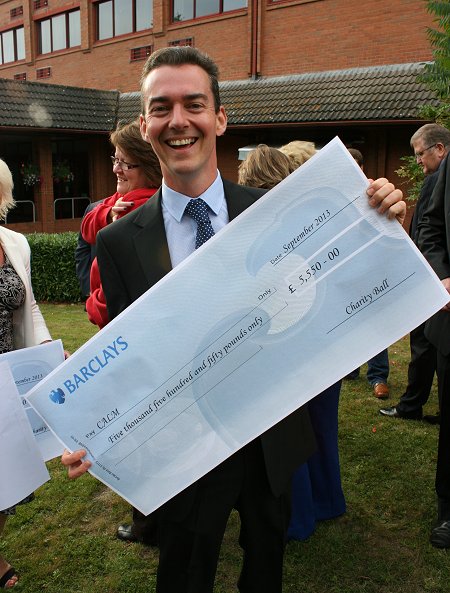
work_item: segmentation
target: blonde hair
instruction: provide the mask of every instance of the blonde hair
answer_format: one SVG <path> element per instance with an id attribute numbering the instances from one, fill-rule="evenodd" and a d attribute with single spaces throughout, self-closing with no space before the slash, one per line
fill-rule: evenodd
<path id="1" fill-rule="evenodd" d="M 142 137 L 138 120 L 128 124 L 118 124 L 117 129 L 110 134 L 110 140 L 114 147 L 117 147 L 122 150 L 132 159 L 132 163 L 139 165 L 146 177 L 150 187 L 155 188 L 161 186 L 162 175 L 159 161 L 150 143 L 146 142 Z"/>
<path id="2" fill-rule="evenodd" d="M 277 149 L 268 146 L 264 144 L 261 144 L 256 147 L 239 166 L 238 181 L 239 184 L 257 188 L 271 189 L 295 170 L 289 158 Z"/>
<path id="3" fill-rule="evenodd" d="M 12 192 L 14 185 L 12 175 L 10 170 L 6 163 L 0 158 L 0 220 L 5 220 L 8 211 L 16 205 L 13 198 Z"/>
<path id="4" fill-rule="evenodd" d="M 294 164 L 296 169 L 303 164 L 317 152 L 317 150 L 314 143 L 309 141 L 303 141 L 295 140 L 297 141 L 292 141 L 287 144 L 282 146 L 279 150 L 290 158 Z"/>

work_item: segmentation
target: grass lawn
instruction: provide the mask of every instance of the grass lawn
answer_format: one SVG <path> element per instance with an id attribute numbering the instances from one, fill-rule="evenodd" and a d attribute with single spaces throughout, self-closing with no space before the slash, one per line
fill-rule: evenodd
<path id="1" fill-rule="evenodd" d="M 385 419 L 378 414 L 380 403 L 372 396 L 363 367 L 360 379 L 343 383 L 340 405 L 340 449 L 343 486 L 347 502 L 347 513 L 339 519 L 321 523 L 308 542 L 292 542 L 288 544 L 285 563 L 284 593 L 448 593 L 450 589 L 450 552 L 435 550 L 427 541 L 436 513 L 434 486 L 438 428 L 421 422 Z M 156 549 L 136 544 L 125 544 L 114 538 L 118 523 L 130 520 L 129 505 L 89 475 L 71 482 L 57 459 L 48 464 L 52 479 L 36 492 L 36 501 L 18 508 L 17 516 L 8 519 L 4 535 L 0 540 L 0 552 L 20 571 L 20 593 L 154 593 L 158 554 Z M 96 332 L 88 321 L 81 305 L 45 305 L 42 310 L 53 336 L 62 338 L 66 349 L 72 352 Z M 239 518 L 233 513 L 228 524 L 216 581 L 215 593 L 235 592 L 241 557 L 237 542 Z M 405 337 L 390 348 L 391 373 L 390 377 L 391 399 L 387 401 L 395 404 L 404 387 L 409 354 L 409 342 Z M 437 409 L 437 395 L 435 387 L 425 412 L 434 414 Z"/>

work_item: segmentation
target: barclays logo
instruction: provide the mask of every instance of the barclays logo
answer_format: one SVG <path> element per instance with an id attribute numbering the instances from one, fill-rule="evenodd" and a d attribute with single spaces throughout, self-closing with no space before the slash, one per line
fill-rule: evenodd
<path id="1" fill-rule="evenodd" d="M 57 389 L 51 391 L 49 395 L 50 400 L 55 403 L 58 404 L 63 404 L 65 401 L 65 396 L 64 392 L 61 388 L 57 388 Z"/>
<path id="2" fill-rule="evenodd" d="M 66 395 L 72 395 L 77 389 L 99 373 L 129 347 L 128 343 L 124 340 L 122 336 L 118 336 L 115 340 L 100 351 L 96 355 L 69 377 L 63 381 L 65 392 L 60 388 L 55 389 L 49 394 L 50 400 L 56 404 L 65 404 Z"/>

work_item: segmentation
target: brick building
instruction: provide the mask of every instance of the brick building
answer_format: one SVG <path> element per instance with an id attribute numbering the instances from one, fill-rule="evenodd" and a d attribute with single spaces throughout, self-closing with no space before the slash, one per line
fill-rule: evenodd
<path id="1" fill-rule="evenodd" d="M 205 51 L 217 61 L 221 72 L 223 101 L 229 115 L 229 130 L 219 141 L 219 164 L 225 176 L 236 179 L 238 147 L 261 142 L 277 145 L 293 139 L 309 139 L 322 145 L 336 135 L 365 154 L 368 175 L 393 177 L 401 155 L 409 153 L 409 137 L 422 122 L 417 116 L 420 105 L 433 101 L 432 94 L 415 79 L 425 63 L 433 57 L 425 30 L 434 24 L 422 0 L 285 0 L 0 0 L 0 91 L 0 154 L 12 168 L 16 182 L 16 196 L 23 204 L 7 222 L 19 230 L 55 231 L 79 228 L 79 215 L 88 201 L 103 198 L 114 190 L 114 179 L 106 163 L 110 148 L 107 137 L 119 119 L 131 119 L 139 113 L 138 84 L 143 62 L 153 50 L 170 45 L 190 44 Z M 33 186 L 23 185 L 22 164 L 36 168 L 43 181 Z"/>

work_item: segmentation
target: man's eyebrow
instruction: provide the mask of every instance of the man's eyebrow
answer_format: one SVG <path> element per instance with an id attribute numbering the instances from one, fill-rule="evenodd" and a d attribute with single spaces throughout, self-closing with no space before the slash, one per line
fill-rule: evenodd
<path id="1" fill-rule="evenodd" d="M 208 99 L 208 95 L 201 93 L 194 93 L 186 95 L 182 97 L 184 101 L 189 101 L 201 99 L 205 101 L 209 100 Z M 155 96 L 149 98 L 148 105 L 150 106 L 155 103 L 166 103 L 170 102 L 170 98 L 166 96 Z"/>
<path id="2" fill-rule="evenodd" d="M 193 93 L 195 94 L 190 94 L 183 97 L 185 101 L 186 100 L 191 100 L 202 99 L 205 101 L 209 100 L 208 99 L 207 95 L 202 93 Z"/>

